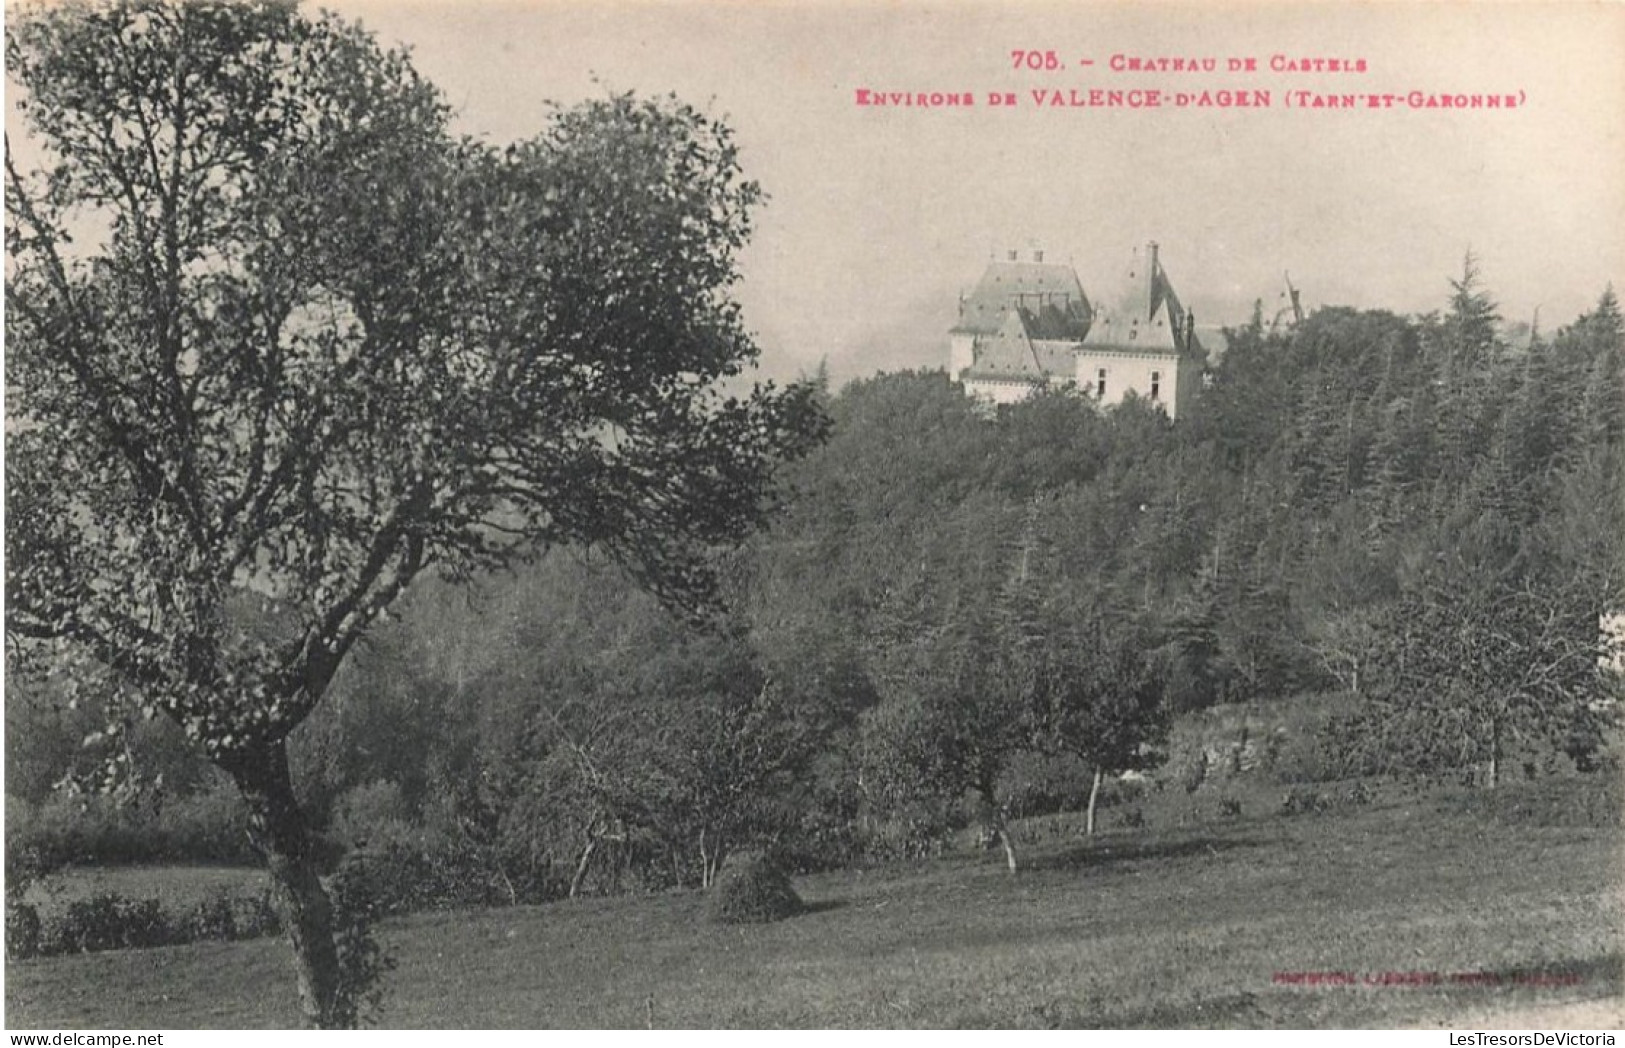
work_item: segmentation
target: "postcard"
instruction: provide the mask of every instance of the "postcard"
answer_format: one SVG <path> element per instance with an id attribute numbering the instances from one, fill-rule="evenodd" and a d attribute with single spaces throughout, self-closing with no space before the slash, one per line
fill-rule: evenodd
<path id="1" fill-rule="evenodd" d="M 1625 446 L 1625 6 L 1587 3 L 383 0 L 213 6 L 123 1 L 7 10 L 7 372 L 6 1023 L 11 1029 L 171 1031 L 369 1024 L 398 1029 L 1422 1028 L 1483 1045 L 1489 1029 L 1570 1031 L 1550 1044 L 1609 1044 L 1625 1015 L 1620 768 L 1625 558 L 1618 535 Z"/>

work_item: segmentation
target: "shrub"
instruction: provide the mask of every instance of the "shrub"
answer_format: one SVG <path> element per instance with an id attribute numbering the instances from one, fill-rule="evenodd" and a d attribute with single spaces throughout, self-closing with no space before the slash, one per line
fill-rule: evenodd
<path id="1" fill-rule="evenodd" d="M 112 893 L 106 893 L 87 899 L 70 902 L 62 916 L 50 918 L 45 925 L 42 952 L 49 954 L 87 952 L 113 949 L 121 945 L 122 936 L 117 926 L 121 897 Z"/>
<path id="2" fill-rule="evenodd" d="M 168 911 L 159 898 L 133 899 L 113 891 L 70 902 L 59 913 L 42 916 L 34 905 L 18 902 L 8 906 L 6 928 L 8 954 L 12 959 L 180 944 L 205 940 L 228 941 L 260 937 L 280 932 L 280 925 L 267 892 L 255 897 L 228 897 L 223 894 L 214 895 L 185 912 Z"/>
<path id="3" fill-rule="evenodd" d="M 54 870 L 57 864 L 55 860 L 42 854 L 36 846 L 9 845 L 5 850 L 5 880 L 6 948 L 8 956 L 20 959 L 35 956 L 40 950 L 41 922 L 38 909 L 26 900 L 30 887 Z"/>
<path id="4" fill-rule="evenodd" d="M 184 922 L 185 931 L 189 939 L 229 941 L 237 938 L 234 909 L 231 898 L 223 892 L 218 892 L 197 904 Z"/>
<path id="5" fill-rule="evenodd" d="M 373 832 L 342 865 L 348 879 L 364 884 L 365 896 L 380 915 L 395 915 L 428 909 L 496 905 L 513 901 L 501 882 L 503 871 L 493 868 L 491 856 L 448 831 L 387 819 L 372 828 Z"/>
<path id="6" fill-rule="evenodd" d="M 5 941 L 7 956 L 18 961 L 39 955 L 41 949 L 41 922 L 37 908 L 29 903 L 8 903 L 6 910 L 5 929 Z"/>
<path id="7" fill-rule="evenodd" d="M 42 921 L 40 949 L 41 954 L 75 953 L 167 945 L 183 939 L 157 899 L 134 900 L 113 892 L 105 892 L 88 898 L 71 902 L 60 916 Z"/>
<path id="8" fill-rule="evenodd" d="M 1103 782 L 1100 802 L 1126 805 L 1135 803 L 1145 798 L 1150 791 L 1152 780 L 1145 777 L 1126 778 L 1119 776 L 1111 779 L 1110 789 Z"/>
<path id="9" fill-rule="evenodd" d="M 242 939 L 263 937 L 280 934 L 281 930 L 280 918 L 272 901 L 270 891 L 266 890 L 258 895 L 248 899 L 240 898 L 234 900 L 237 937 Z"/>
<path id="10" fill-rule="evenodd" d="M 127 948 L 161 946 L 176 942 L 180 938 L 160 900 L 151 898 L 138 900 L 125 900 L 119 915 L 123 936 L 121 945 Z"/>
<path id="11" fill-rule="evenodd" d="M 1288 816 L 1323 812 L 1329 808 L 1329 803 L 1319 790 L 1309 786 L 1295 786 L 1285 795 L 1280 808 L 1281 814 Z"/>
<path id="12" fill-rule="evenodd" d="M 335 1017 L 341 1029 L 375 1025 L 381 1012 L 384 992 L 383 976 L 396 968 L 395 958 L 378 941 L 373 930 L 374 922 L 385 914 L 385 910 L 373 893 L 372 884 L 358 860 L 352 859 L 341 866 L 330 887 L 334 916 L 334 935 L 339 965 L 339 979 L 335 1001 Z"/>
<path id="13" fill-rule="evenodd" d="M 1222 797 L 1219 803 L 1219 809 L 1222 816 L 1228 818 L 1239 818 L 1242 813 L 1242 805 L 1239 799 L 1231 796 Z"/>
<path id="14" fill-rule="evenodd" d="M 877 820 L 872 820 L 864 827 L 861 837 L 863 858 L 868 862 L 881 863 L 901 861 L 913 861 L 941 856 L 948 850 L 955 831 L 954 825 L 937 819 L 912 816 L 901 816 Z"/>
<path id="15" fill-rule="evenodd" d="M 233 896 L 220 890 L 196 904 L 179 924 L 179 930 L 185 941 L 233 941 L 263 937 L 280 933 L 281 926 L 268 890 L 254 897 Z"/>
<path id="16" fill-rule="evenodd" d="M 771 922 L 792 916 L 802 911 L 803 904 L 783 870 L 768 858 L 758 853 L 740 853 L 730 858 L 710 895 L 708 913 L 711 920 L 718 923 L 731 924 Z"/>

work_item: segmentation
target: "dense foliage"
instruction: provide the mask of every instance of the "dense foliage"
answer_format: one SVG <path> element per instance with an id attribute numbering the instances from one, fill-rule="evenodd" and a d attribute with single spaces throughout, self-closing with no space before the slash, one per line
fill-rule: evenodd
<path id="1" fill-rule="evenodd" d="M 1469 270 L 1442 315 L 1418 318 L 1323 308 L 1291 333 L 1237 330 L 1192 418 L 1177 425 L 1137 402 L 1102 413 L 1084 399 L 1059 393 L 989 413 L 936 373 L 883 375 L 822 395 L 834 425 L 828 443 L 788 470 L 794 493 L 770 529 L 716 564 L 732 612 L 718 631 L 695 633 L 592 556 L 561 556 L 463 588 L 427 581 L 355 655 L 324 709 L 293 740 L 299 789 L 332 835 L 374 856 L 379 894 L 392 909 L 709 883 L 732 850 L 757 846 L 800 869 L 933 850 L 950 831 L 978 820 L 1013 850 L 1007 818 L 1086 803 L 1097 777 L 1137 769 L 1195 790 L 1208 778 L 1207 759 L 1159 770 L 1176 715 L 1230 702 L 1265 706 L 1300 694 L 1328 694 L 1324 733 L 1311 751 L 1279 757 L 1280 738 L 1257 740 L 1287 786 L 1316 797 L 1314 780 L 1372 773 L 1464 777 L 1486 786 L 1513 776 L 1606 766 L 1611 677 L 1598 671 L 1600 614 L 1622 606 L 1621 317 L 1613 294 L 1556 335 L 1513 346 L 1473 317 L 1489 307 Z M 186 788 L 205 789 L 173 744 L 154 738 L 134 748 L 140 766 Z M 7 712 L 60 763 L 73 749 L 25 698 Z M 57 774 L 16 762 L 8 789 L 36 794 Z"/>

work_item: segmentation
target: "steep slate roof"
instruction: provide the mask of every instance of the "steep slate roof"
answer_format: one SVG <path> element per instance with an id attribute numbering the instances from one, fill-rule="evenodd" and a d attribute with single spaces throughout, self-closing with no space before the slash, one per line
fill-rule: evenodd
<path id="1" fill-rule="evenodd" d="M 1081 302 L 1075 299 L 1066 302 L 1064 306 L 1053 301 L 1046 302 L 1036 310 L 1018 304 L 1017 309 L 1022 315 L 1030 335 L 1034 338 L 1056 341 L 1079 341 L 1087 334 L 1092 312 L 1086 300 Z"/>
<path id="2" fill-rule="evenodd" d="M 1033 261 L 991 261 L 974 291 L 962 301 L 958 320 L 953 332 L 988 335 L 997 334 L 1012 304 L 1033 315 L 1029 326 L 1037 337 L 1053 339 L 1068 338 L 1081 339 L 1088 328 L 1090 304 L 1071 266 Z"/>
<path id="3" fill-rule="evenodd" d="M 1097 307 L 1084 344 L 1085 348 L 1126 349 L 1142 352 L 1179 353 L 1186 312 L 1163 269 L 1154 254 L 1146 258 L 1137 248 L 1117 295 L 1104 300 L 1108 304 Z"/>
<path id="4" fill-rule="evenodd" d="M 966 373 L 966 378 L 993 378 L 1041 382 L 1047 379 L 1028 333 L 1025 321 L 1020 311 L 1009 310 L 1004 313 L 1003 322 L 990 337 L 979 339 L 973 364 Z"/>
<path id="5" fill-rule="evenodd" d="M 1044 383 L 1053 377 L 1072 378 L 1075 371 L 1075 354 L 1079 344 L 1076 339 L 1048 339 L 1034 336 L 1032 315 L 1022 310 L 1010 310 L 996 334 L 979 340 L 973 365 L 965 372 L 965 378 Z"/>
<path id="6" fill-rule="evenodd" d="M 1034 355 L 1040 366 L 1049 375 L 1070 379 L 1075 378 L 1077 342 L 1072 340 L 1036 340 L 1032 342 Z"/>

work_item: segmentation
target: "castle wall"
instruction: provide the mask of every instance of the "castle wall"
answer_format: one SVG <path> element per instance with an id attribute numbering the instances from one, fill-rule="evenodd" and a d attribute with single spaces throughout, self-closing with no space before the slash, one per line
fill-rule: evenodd
<path id="1" fill-rule="evenodd" d="M 1100 371 L 1105 370 L 1105 395 L 1099 399 L 1104 406 L 1120 403 L 1131 390 L 1141 398 L 1162 406 L 1171 418 L 1177 417 L 1179 407 L 1188 402 L 1179 387 L 1182 379 L 1188 384 L 1189 376 L 1197 370 L 1174 354 L 1140 353 L 1124 350 L 1106 350 L 1085 348 L 1077 353 L 1075 377 L 1078 388 L 1093 396 L 1099 396 Z M 1153 385 L 1157 394 L 1153 398 Z"/>
<path id="2" fill-rule="evenodd" d="M 966 394 L 975 399 L 995 405 L 1002 405 L 1020 402 L 1031 396 L 1037 387 L 1033 383 L 1018 381 L 1002 381 L 979 379 L 967 379 L 964 384 Z"/>

